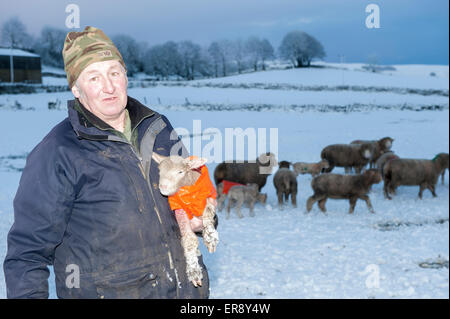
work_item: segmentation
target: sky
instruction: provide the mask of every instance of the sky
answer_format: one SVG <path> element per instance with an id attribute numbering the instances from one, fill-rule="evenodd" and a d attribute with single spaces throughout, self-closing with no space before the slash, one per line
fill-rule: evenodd
<path id="1" fill-rule="evenodd" d="M 118 34 L 127 34 L 142 42 L 146 42 L 150 45 L 160 44 L 170 40 L 174 41 L 191 40 L 201 45 L 208 46 L 213 40 L 246 38 L 252 35 L 268 39 L 277 50 L 287 32 L 298 30 L 306 32 L 321 42 L 326 52 L 325 62 L 357 62 L 366 63 L 374 57 L 379 64 L 449 64 L 449 0 L 314 0 L 133 0 L 124 1 L 112 0 L 80 1 L 42 0 L 38 1 L 20 0 L 0 0 L 0 26 L 11 17 L 16 16 L 25 24 L 29 33 L 37 37 L 45 24 L 69 31 L 81 31 L 87 25 L 100 28 L 111 37 Z M 80 11 L 80 29 L 69 29 L 66 25 L 66 7 L 70 4 L 76 4 Z M 370 13 L 365 13 L 368 4 L 376 4 L 379 8 L 379 28 L 367 28 L 366 19 Z"/>

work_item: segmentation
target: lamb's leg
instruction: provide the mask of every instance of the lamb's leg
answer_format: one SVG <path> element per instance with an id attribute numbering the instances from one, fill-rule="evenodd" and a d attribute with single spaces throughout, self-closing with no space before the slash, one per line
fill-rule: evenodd
<path id="1" fill-rule="evenodd" d="M 243 216 L 241 212 L 241 208 L 244 202 L 244 197 L 243 195 L 241 196 L 237 199 L 235 210 L 236 208 L 236 212 L 239 218 L 243 218 Z"/>
<path id="2" fill-rule="evenodd" d="M 256 200 L 256 198 L 255 198 L 251 199 L 251 200 L 249 204 L 250 208 L 250 217 L 254 217 L 255 216 L 254 211 L 254 207 Z"/>
<path id="3" fill-rule="evenodd" d="M 225 194 L 220 194 L 217 199 L 217 209 L 219 212 L 223 209 L 224 203 L 226 199 L 227 195 Z"/>
<path id="4" fill-rule="evenodd" d="M 365 201 L 370 212 L 374 214 L 375 212 L 371 203 L 370 199 L 368 195 L 360 195 L 360 198 L 364 200 Z"/>
<path id="5" fill-rule="evenodd" d="M 326 208 L 325 206 L 327 199 L 328 198 L 324 198 L 320 200 L 319 199 L 318 205 L 321 211 L 325 213 L 326 212 Z"/>
<path id="6" fill-rule="evenodd" d="M 226 219 L 229 219 L 230 215 L 231 206 L 234 199 L 231 197 L 229 197 L 227 207 L 227 212 Z"/>
<path id="7" fill-rule="evenodd" d="M 215 200 L 208 197 L 206 206 L 202 216 L 203 220 L 203 241 L 205 245 L 210 253 L 214 253 L 217 245 L 219 241 L 219 236 L 217 231 L 214 226 L 215 206 Z"/>
<path id="8" fill-rule="evenodd" d="M 202 269 L 199 263 L 198 258 L 199 251 L 198 246 L 198 241 L 196 236 L 191 228 L 190 222 L 184 210 L 179 209 L 175 211 L 176 219 L 180 229 L 181 237 L 181 244 L 183 248 L 186 261 L 186 271 L 188 279 L 192 282 L 195 287 L 202 285 Z"/>

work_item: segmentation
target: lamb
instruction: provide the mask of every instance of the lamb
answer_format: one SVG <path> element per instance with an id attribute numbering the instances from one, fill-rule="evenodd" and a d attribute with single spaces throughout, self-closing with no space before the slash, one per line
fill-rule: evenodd
<path id="1" fill-rule="evenodd" d="M 222 210 L 224 203 L 227 198 L 229 190 L 234 186 L 238 185 L 243 186 L 243 184 L 232 182 L 225 180 L 224 180 L 217 185 L 217 210 L 220 211 Z M 257 201 L 262 202 L 260 203 L 265 204 L 267 200 L 267 194 L 263 194 L 258 192 L 257 197 Z"/>
<path id="2" fill-rule="evenodd" d="M 381 182 L 381 175 L 377 169 L 370 169 L 359 175 L 322 174 L 314 178 L 311 183 L 314 193 L 307 201 L 307 212 L 310 212 L 314 203 L 318 201 L 318 205 L 322 212 L 326 212 L 325 202 L 328 198 L 339 199 L 349 199 L 350 203 L 350 208 L 349 213 L 352 214 L 358 199 L 364 199 L 370 212 L 375 213 L 368 195 L 367 194 L 370 190 L 372 185 Z"/>
<path id="3" fill-rule="evenodd" d="M 199 243 L 194 232 L 202 230 L 203 241 L 210 253 L 215 252 L 219 239 L 218 233 L 214 227 L 215 217 L 215 191 L 214 187 L 209 179 L 208 172 L 205 165 L 207 159 L 191 158 L 183 158 L 179 156 L 174 156 L 166 157 L 153 152 L 152 157 L 159 165 L 159 188 L 162 195 L 169 196 L 170 207 L 174 210 L 173 201 L 177 204 L 181 201 L 181 209 L 175 209 L 175 217 L 179 226 L 181 235 L 181 242 L 186 260 L 186 272 L 189 279 L 195 287 L 202 285 L 202 270 L 197 257 L 200 253 L 198 247 Z M 179 192 L 184 191 L 182 196 L 189 195 L 187 190 L 191 191 L 191 186 L 197 187 L 195 191 L 196 200 L 185 205 L 182 200 L 176 197 Z M 201 172 L 197 171 L 201 167 Z"/>
<path id="4" fill-rule="evenodd" d="M 273 181 L 277 193 L 278 199 L 278 205 L 281 210 L 283 203 L 283 195 L 286 202 L 288 202 L 289 194 L 291 197 L 291 201 L 294 208 L 297 206 L 296 202 L 297 188 L 297 184 L 296 175 L 293 171 L 288 168 L 283 167 L 283 168 L 278 169 L 274 176 Z"/>
<path id="5" fill-rule="evenodd" d="M 390 151 L 392 144 L 394 140 L 390 137 L 385 137 L 378 140 L 356 140 L 351 142 L 350 144 L 368 144 L 372 145 L 372 150 L 371 148 L 372 156 L 369 162 L 369 168 L 373 168 L 375 164 L 375 163 L 383 153 Z"/>
<path id="6" fill-rule="evenodd" d="M 255 162 L 245 162 L 241 163 L 231 162 L 223 162 L 217 166 L 214 172 L 214 177 L 216 185 L 217 185 L 223 180 L 233 181 L 245 185 L 249 183 L 254 183 L 258 184 L 259 191 L 261 191 L 262 187 L 266 184 L 267 178 L 271 173 L 273 168 L 278 164 L 273 153 L 265 153 L 265 154 L 261 154 Z"/>
<path id="7" fill-rule="evenodd" d="M 321 160 L 320 162 L 314 163 L 297 162 L 293 164 L 294 170 L 294 171 L 297 175 L 300 174 L 311 174 L 313 178 L 314 177 L 320 174 L 324 170 L 329 168 L 329 164 L 327 160 Z"/>
<path id="8" fill-rule="evenodd" d="M 250 216 L 254 218 L 254 206 L 258 198 L 258 184 L 254 183 L 250 183 L 246 185 L 237 185 L 231 187 L 228 193 L 228 199 L 229 197 L 227 208 L 227 214 L 226 219 L 229 219 L 232 202 L 236 202 L 236 212 L 239 218 L 244 218 L 240 211 L 242 206 L 243 202 L 249 203 L 250 209 Z"/>
<path id="9" fill-rule="evenodd" d="M 395 193 L 396 188 L 401 185 L 407 185 L 411 186 L 416 185 L 420 186 L 418 197 L 422 199 L 423 192 L 425 189 L 429 189 L 434 197 L 437 197 L 435 190 L 435 186 L 439 177 L 447 165 L 448 168 L 448 156 L 444 153 L 440 153 L 431 160 L 421 159 L 394 159 L 385 164 L 383 169 L 384 187 L 384 194 L 387 199 L 392 199 L 389 193 Z"/>
<path id="10" fill-rule="evenodd" d="M 322 160 L 327 160 L 329 164 L 329 168 L 324 171 L 328 173 L 332 171 L 335 166 L 344 167 L 346 173 L 349 173 L 352 167 L 354 167 L 357 174 L 361 172 L 362 168 L 366 166 L 369 161 L 372 157 L 372 150 L 373 146 L 370 144 L 334 144 L 326 147 L 322 150 L 321 155 Z"/>

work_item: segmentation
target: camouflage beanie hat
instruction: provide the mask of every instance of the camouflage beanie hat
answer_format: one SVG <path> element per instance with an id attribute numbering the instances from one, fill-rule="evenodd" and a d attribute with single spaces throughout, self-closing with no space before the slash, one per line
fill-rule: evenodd
<path id="1" fill-rule="evenodd" d="M 82 32 L 69 32 L 66 37 L 62 53 L 69 87 L 72 88 L 82 71 L 89 65 L 93 63 L 111 60 L 118 60 L 126 70 L 126 66 L 120 53 L 112 41 L 106 36 L 102 30 L 94 27 L 87 26 Z"/>

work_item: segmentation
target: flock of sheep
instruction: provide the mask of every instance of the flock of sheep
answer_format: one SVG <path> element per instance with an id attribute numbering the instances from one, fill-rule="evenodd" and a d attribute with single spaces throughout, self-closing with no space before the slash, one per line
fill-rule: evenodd
<path id="1" fill-rule="evenodd" d="M 321 151 L 321 161 L 314 163 L 307 163 L 301 162 L 291 163 L 287 161 L 276 162 L 275 157 L 272 153 L 261 154 L 255 162 L 233 163 L 224 162 L 218 165 L 213 173 L 218 192 L 218 211 L 222 210 L 226 199 L 228 198 L 227 213 L 228 219 L 232 205 L 236 202 L 236 211 L 239 217 L 243 217 L 240 211 L 243 203 L 248 202 L 250 206 L 250 213 L 252 217 L 254 204 L 258 201 L 265 203 L 266 196 L 261 196 L 260 191 L 265 184 L 269 174 L 261 174 L 261 168 L 270 169 L 278 164 L 279 168 L 272 179 L 277 192 L 278 202 L 280 209 L 290 196 L 293 207 L 297 206 L 296 200 L 297 190 L 297 175 L 302 174 L 311 174 L 313 178 L 311 184 L 314 194 L 307 199 L 306 208 L 309 213 L 316 202 L 322 212 L 326 212 L 325 204 L 328 198 L 335 199 L 347 199 L 350 203 L 349 213 L 353 213 L 357 200 L 361 199 L 365 201 L 371 213 L 375 213 L 368 195 L 372 185 L 384 181 L 384 194 L 387 199 L 392 199 L 391 195 L 396 193 L 396 188 L 402 185 L 416 185 L 420 187 L 419 198 L 421 198 L 424 190 L 429 189 L 436 198 L 435 187 L 440 175 L 443 183 L 445 172 L 449 167 L 449 153 L 439 153 L 432 159 L 408 159 L 397 156 L 391 149 L 394 140 L 388 136 L 378 140 L 369 141 L 365 140 L 357 140 L 347 144 L 335 144 L 327 146 Z M 229 181 L 241 184 L 233 186 L 224 193 L 223 182 Z M 334 174 L 330 172 L 336 167 L 343 167 L 346 174 Z M 355 174 L 351 174 L 354 169 Z"/>
<path id="2" fill-rule="evenodd" d="M 429 189 L 436 198 L 435 186 L 440 175 L 444 181 L 445 170 L 449 168 L 449 153 L 440 153 L 430 160 L 420 159 L 401 159 L 391 151 L 393 139 L 388 137 L 376 141 L 354 141 L 349 144 L 336 144 L 325 147 L 321 153 L 321 161 L 317 163 L 307 163 L 299 162 L 292 164 L 286 161 L 277 162 L 273 153 L 261 154 L 255 162 L 232 163 L 224 162 L 218 165 L 214 172 L 214 178 L 217 188 L 217 209 L 220 211 L 228 197 L 227 218 L 229 218 L 231 206 L 235 203 L 238 216 L 242 219 L 241 206 L 247 201 L 250 206 L 250 216 L 254 216 L 253 209 L 257 201 L 265 203 L 267 195 L 260 193 L 274 167 L 280 166 L 272 179 L 277 192 L 279 207 L 291 197 L 292 206 L 296 207 L 297 184 L 297 174 L 311 174 L 313 178 L 311 184 L 314 194 L 308 198 L 306 205 L 308 213 L 317 201 L 320 211 L 326 212 L 325 204 L 328 198 L 337 199 L 348 199 L 350 203 L 349 213 L 353 213 L 357 200 L 365 200 L 370 212 L 374 213 L 368 194 L 372 185 L 384 181 L 384 193 L 386 198 L 391 199 L 390 194 L 395 193 L 396 188 L 401 185 L 420 185 L 419 197 L 421 198 L 424 190 Z M 216 191 L 212 185 L 205 164 L 207 160 L 194 157 L 184 158 L 177 156 L 166 157 L 153 152 L 152 158 L 159 166 L 159 190 L 163 196 L 173 196 L 183 188 L 194 192 L 193 197 L 198 203 L 189 202 L 187 206 L 175 211 L 175 216 L 180 229 L 181 241 L 186 261 L 186 274 L 194 286 L 201 286 L 203 278 L 202 271 L 198 258 L 198 239 L 195 233 L 201 233 L 205 245 L 211 254 L 215 251 L 219 240 L 217 229 L 216 207 L 213 199 Z M 201 214 L 189 218 L 185 209 L 190 210 L 189 205 L 200 206 Z M 330 174 L 334 167 L 345 167 L 345 174 Z M 371 165 L 369 169 L 364 169 L 367 164 Z M 354 169 L 356 174 L 349 174 Z M 209 182 L 202 186 L 205 180 Z"/>

